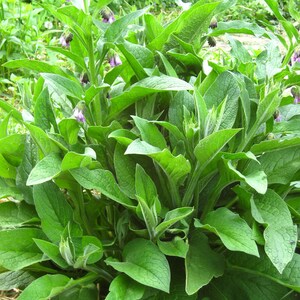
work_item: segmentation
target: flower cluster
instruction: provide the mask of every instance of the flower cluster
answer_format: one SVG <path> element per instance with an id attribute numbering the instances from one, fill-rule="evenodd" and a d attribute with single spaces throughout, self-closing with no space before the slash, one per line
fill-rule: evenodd
<path id="1" fill-rule="evenodd" d="M 115 54 L 109 58 L 109 63 L 111 67 L 115 67 L 122 64 L 122 62 L 118 54 Z"/>
<path id="2" fill-rule="evenodd" d="M 62 46 L 68 48 L 70 47 L 70 43 L 73 39 L 73 35 L 74 34 L 70 33 L 66 35 L 64 33 L 60 38 L 60 42 Z"/>
<path id="3" fill-rule="evenodd" d="M 102 20 L 104 23 L 108 23 L 110 24 L 114 22 L 115 20 L 115 18 L 113 12 L 108 9 L 103 9 L 101 12 Z"/>

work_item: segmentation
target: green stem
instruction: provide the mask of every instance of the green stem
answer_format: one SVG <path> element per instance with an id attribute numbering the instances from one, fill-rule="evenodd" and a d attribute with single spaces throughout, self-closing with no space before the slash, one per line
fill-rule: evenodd
<path id="1" fill-rule="evenodd" d="M 259 126 L 257 122 L 255 122 L 248 134 L 246 134 L 244 139 L 242 143 L 238 147 L 236 152 L 240 152 L 244 151 L 245 147 L 246 149 L 248 145 L 253 137 L 257 131 Z"/>

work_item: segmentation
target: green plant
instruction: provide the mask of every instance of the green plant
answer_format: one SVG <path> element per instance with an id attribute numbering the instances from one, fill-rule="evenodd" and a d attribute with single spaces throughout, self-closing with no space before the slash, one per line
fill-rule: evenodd
<path id="1" fill-rule="evenodd" d="M 109 1 L 95 2 L 91 13 L 88 1 L 74 1 L 58 9 L 44 3 L 43 8 L 69 27 L 62 40 L 65 47 L 48 47 L 67 58 L 75 66 L 73 72 L 47 62 L 22 59 L 4 63 L 4 68 L 26 68 L 41 73 L 34 87 L 31 111 L 34 120 L 24 120 L 20 112 L 2 100 L 0 106 L 7 114 L 0 126 L 0 197 L 12 197 L 14 201 L 0 203 L 0 266 L 0 289 L 25 288 L 18 299 L 95 299 L 99 296 L 108 299 L 236 299 L 236 295 L 242 299 L 291 299 L 294 291 L 299 292 L 300 257 L 295 251 L 298 243 L 300 161 L 299 106 L 291 95 L 284 94 L 287 88 L 299 85 L 298 66 L 294 53 L 300 36 L 294 26 L 279 13 L 277 1 L 265 0 L 288 34 L 287 42 L 277 33 L 246 22 L 219 22 L 217 29 L 209 29 L 211 18 L 231 6 L 230 2 L 199 1 L 171 23 L 164 27 L 145 9 L 132 12 L 114 21 L 110 11 L 104 11 L 106 24 L 99 20 L 98 13 Z M 229 36 L 232 58 L 226 66 L 209 62 L 210 72 L 203 69 L 202 47 L 208 38 L 227 33 L 244 33 L 267 36 L 271 41 L 266 49 L 253 58 L 241 43 Z M 11 118 L 20 123 L 27 133 L 6 134 Z M 277 46 L 278 41 L 287 49 L 283 61 Z"/>

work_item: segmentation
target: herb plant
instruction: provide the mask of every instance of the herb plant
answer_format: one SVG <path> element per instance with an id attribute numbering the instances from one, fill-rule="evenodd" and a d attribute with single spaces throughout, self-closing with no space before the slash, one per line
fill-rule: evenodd
<path id="1" fill-rule="evenodd" d="M 266 29 L 244 21 L 219 22 L 216 28 L 209 28 L 210 21 L 232 5 L 231 1 L 199 1 L 165 27 L 144 8 L 116 18 L 106 6 L 110 1 L 91 3 L 85 0 L 66 3 L 59 9 L 48 4 L 42 4 L 45 10 L 66 26 L 60 45 L 47 47 L 49 52 L 57 52 L 68 60 L 69 69 L 40 60 L 19 59 L 6 62 L 3 67 L 10 70 L 23 68 L 35 71 L 37 75 L 27 117 L 5 101 L 0 102 L 1 109 L 7 113 L 0 125 L 0 196 L 12 200 L 0 203 L 0 290 L 8 290 L 16 287 L 23 290 L 18 299 L 23 300 L 50 299 L 256 299 L 292 299 L 300 289 L 300 257 L 297 253 L 297 225 L 300 219 L 300 138 L 298 92 L 299 80 L 297 54 L 300 33 L 281 14 L 276 0 L 265 1 L 287 33 L 287 41 L 271 26 Z M 203 48 L 208 38 L 226 34 L 231 47 L 231 56 L 223 65 L 203 60 Z M 252 54 L 230 34 L 245 33 L 268 38 L 270 42 L 261 53 Z M 9 126 L 12 120 L 19 122 L 23 130 L 14 133 Z M 278 43 L 284 48 L 284 57 L 279 53 Z"/>

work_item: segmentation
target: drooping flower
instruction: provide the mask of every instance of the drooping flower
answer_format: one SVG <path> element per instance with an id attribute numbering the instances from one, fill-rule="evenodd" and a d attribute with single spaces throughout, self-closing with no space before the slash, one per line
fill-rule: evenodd
<path id="1" fill-rule="evenodd" d="M 60 42 L 62 46 L 67 48 L 70 47 L 70 43 L 73 39 L 73 35 L 74 34 L 70 33 L 66 35 L 64 33 L 60 38 Z"/>
<path id="2" fill-rule="evenodd" d="M 300 103 L 300 91 L 298 87 L 294 87 L 291 89 L 291 93 L 294 98 L 294 104 L 296 104 Z"/>
<path id="3" fill-rule="evenodd" d="M 88 74 L 87 73 L 83 73 L 82 75 L 81 73 L 80 80 L 81 84 L 85 85 L 90 82 L 89 81 Z"/>
<path id="4" fill-rule="evenodd" d="M 218 28 L 217 27 L 217 20 L 214 16 L 210 23 L 209 27 L 212 29 Z"/>
<path id="5" fill-rule="evenodd" d="M 111 67 L 115 67 L 122 64 L 122 62 L 118 54 L 115 54 L 109 58 L 109 63 Z"/>
<path id="6" fill-rule="evenodd" d="M 292 64 L 296 63 L 296 62 L 300 63 L 300 50 L 296 50 L 293 55 L 292 58 Z"/>
<path id="7" fill-rule="evenodd" d="M 84 101 L 80 101 L 76 106 L 73 111 L 73 117 L 79 122 L 85 123 L 86 121 L 84 114 L 85 106 L 85 105 Z"/>
<path id="8" fill-rule="evenodd" d="M 108 9 L 103 9 L 101 12 L 102 20 L 104 23 L 108 23 L 110 24 L 114 22 L 115 20 L 115 18 L 113 12 L 107 8 Z"/>
<path id="9" fill-rule="evenodd" d="M 282 119 L 279 111 L 277 109 L 273 116 L 276 123 L 277 122 L 281 122 Z"/>
<path id="10" fill-rule="evenodd" d="M 208 41 L 209 46 L 211 47 L 215 47 L 216 45 L 216 41 L 214 37 L 209 36 L 207 41 Z"/>

